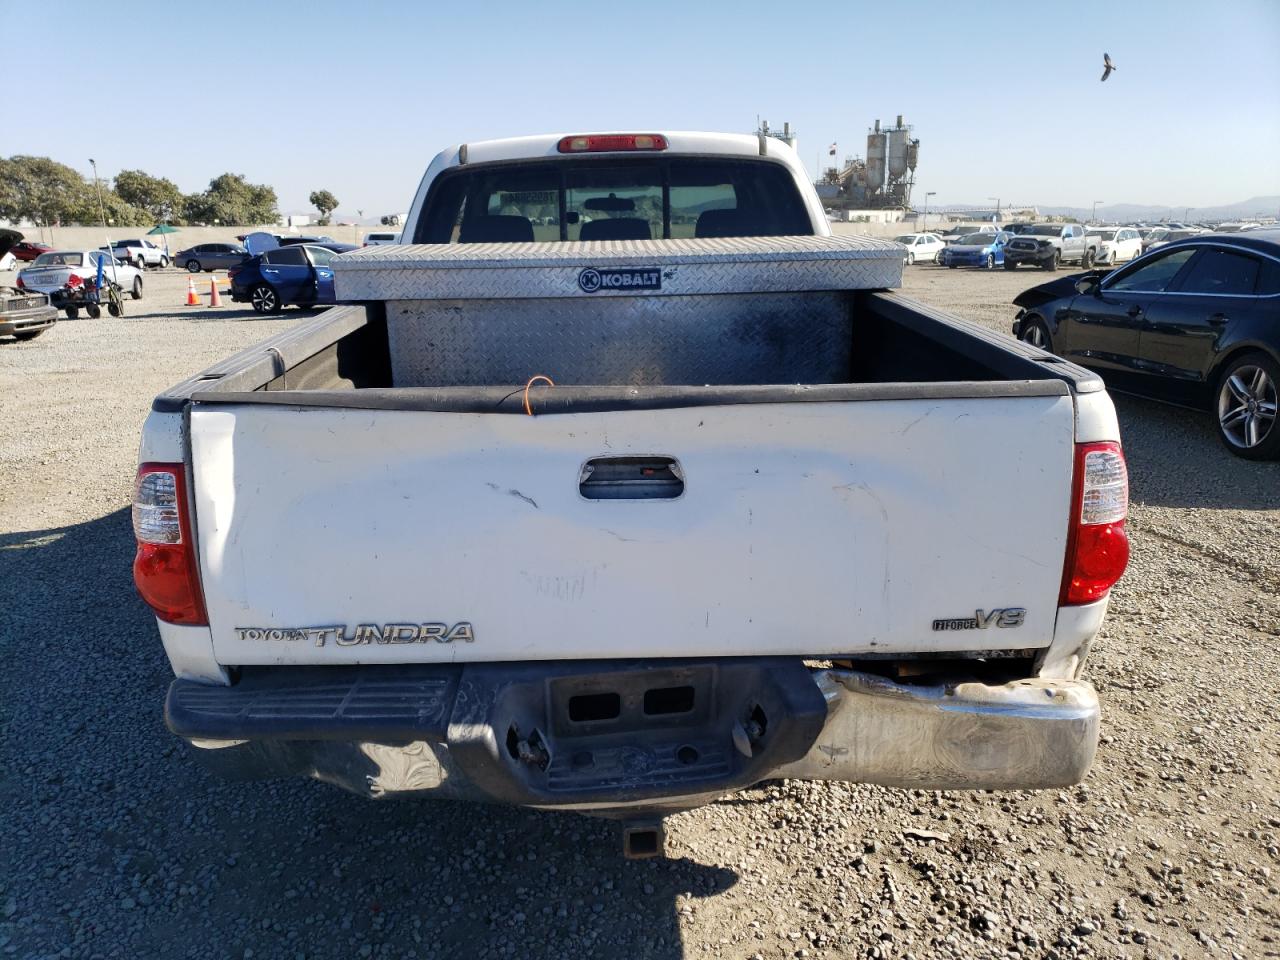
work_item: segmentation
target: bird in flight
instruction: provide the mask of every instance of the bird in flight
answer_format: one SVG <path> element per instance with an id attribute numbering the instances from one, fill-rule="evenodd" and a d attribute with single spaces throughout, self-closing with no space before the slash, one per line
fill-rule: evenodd
<path id="1" fill-rule="evenodd" d="M 1104 53 L 1104 71 L 1101 78 L 1101 81 L 1105 82 L 1113 70 L 1118 68 L 1114 66 L 1108 53 Z"/>

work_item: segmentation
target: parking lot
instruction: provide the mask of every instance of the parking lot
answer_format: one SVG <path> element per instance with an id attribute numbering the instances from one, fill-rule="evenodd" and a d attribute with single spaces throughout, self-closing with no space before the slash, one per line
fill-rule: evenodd
<path id="1" fill-rule="evenodd" d="M 171 675 L 150 612 L 132 591 L 129 504 L 140 426 L 159 390 L 306 316 L 295 309 L 266 319 L 239 305 L 183 307 L 188 275 L 175 270 L 148 272 L 144 300 L 127 302 L 125 318 L 63 322 L 30 343 L 0 343 L 0 636 L 3 763 L 0 767 L 0 952 L 21 957 L 799 957 L 1071 956 L 1278 957 L 1280 944 L 1280 464 L 1243 462 L 1221 448 L 1209 416 L 1116 397 L 1132 483 L 1132 559 L 1088 668 L 1103 699 L 1103 742 L 1088 781 L 1070 790 L 1006 794 L 910 792 L 847 784 L 772 782 L 667 821 L 669 860 L 624 862 L 614 824 L 572 815 L 427 802 L 370 803 L 317 782 L 228 783 L 208 779 L 164 728 L 160 707 Z M 929 265 L 906 270 L 905 293 L 1007 334 L 1015 294 L 1048 278 L 1038 271 L 953 271 Z M 196 277 L 206 303 L 209 276 Z"/>

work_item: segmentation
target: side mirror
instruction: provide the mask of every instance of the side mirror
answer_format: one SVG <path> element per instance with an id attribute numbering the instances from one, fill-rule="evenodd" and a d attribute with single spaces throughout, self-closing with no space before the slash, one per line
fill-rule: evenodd
<path id="1" fill-rule="evenodd" d="M 1078 294 L 1085 295 L 1098 292 L 1101 277 L 1094 275 L 1090 275 L 1081 278 L 1076 281 L 1074 285 Z"/>

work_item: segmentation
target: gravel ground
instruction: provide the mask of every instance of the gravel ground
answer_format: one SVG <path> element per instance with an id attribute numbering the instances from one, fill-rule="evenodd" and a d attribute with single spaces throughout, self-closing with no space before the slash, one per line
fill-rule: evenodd
<path id="1" fill-rule="evenodd" d="M 297 323 L 297 311 L 264 321 L 245 311 L 181 307 L 186 275 L 149 273 L 147 295 L 121 320 L 65 322 L 31 343 L 0 343 L 0 655 L 0 954 L 24 957 L 878 957 L 1280 957 L 1280 804 L 1279 800 L 1280 466 L 1237 461 L 1220 448 L 1207 417 L 1126 398 L 1117 399 L 1133 483 L 1133 559 L 1089 668 L 1104 700 L 1103 744 L 1088 782 L 1071 790 L 1001 794 L 906 792 L 856 785 L 773 782 L 668 821 L 668 860 L 623 862 L 614 825 L 577 816 L 427 802 L 371 803 L 314 782 L 228 783 L 208 779 L 164 729 L 159 709 L 170 674 L 151 618 L 131 589 L 128 505 L 139 429 L 155 392 L 239 348 Z M 908 270 L 906 292 L 1003 331 L 1012 317 L 1009 299 L 1041 274 L 964 272 L 921 266 Z"/>

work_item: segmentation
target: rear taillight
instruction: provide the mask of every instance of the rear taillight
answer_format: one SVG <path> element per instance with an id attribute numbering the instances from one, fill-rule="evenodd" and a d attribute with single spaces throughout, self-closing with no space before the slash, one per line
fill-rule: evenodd
<path id="1" fill-rule="evenodd" d="M 602 135 L 568 136 L 561 139 L 558 144 L 558 152 L 565 153 L 628 151 L 662 151 L 668 147 L 665 137 L 655 134 L 612 134 Z"/>
<path id="2" fill-rule="evenodd" d="M 1062 605 L 1080 605 L 1103 599 L 1124 573 L 1129 557 L 1129 547 L 1125 526 L 1128 503 L 1128 484 L 1126 464 L 1119 442 L 1076 444 L 1071 513 L 1067 544 L 1066 559 L 1060 601 Z"/>
<path id="3" fill-rule="evenodd" d="M 20 275 L 16 279 L 16 287 L 19 289 L 25 289 L 25 284 L 23 279 Z"/>
<path id="4" fill-rule="evenodd" d="M 136 478 L 132 512 L 134 532 L 138 545 L 133 567 L 135 583 L 141 596 L 159 618 L 168 622 L 187 625 L 205 625 L 207 620 L 188 517 L 183 464 L 146 463 L 140 466 Z"/>

